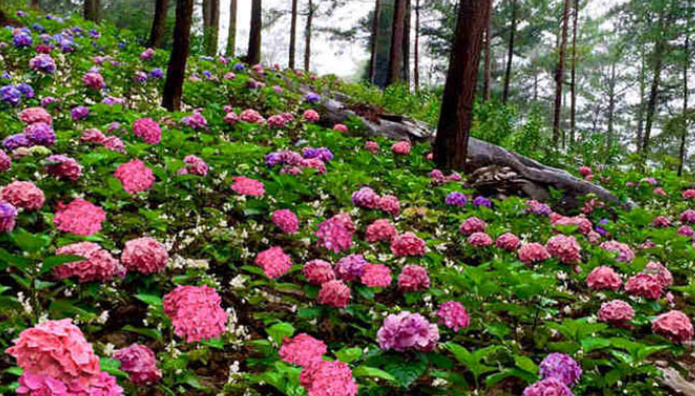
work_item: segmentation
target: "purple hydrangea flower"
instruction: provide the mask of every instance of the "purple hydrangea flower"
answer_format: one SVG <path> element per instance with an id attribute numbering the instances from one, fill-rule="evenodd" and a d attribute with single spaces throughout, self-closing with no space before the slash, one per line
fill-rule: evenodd
<path id="1" fill-rule="evenodd" d="M 318 148 L 310 148 L 308 147 L 303 149 L 302 151 L 304 158 L 309 159 L 318 158 L 325 162 L 328 162 L 333 159 L 334 156 L 330 150 L 324 147 Z"/>
<path id="2" fill-rule="evenodd" d="M 606 228 L 604 227 L 608 224 L 609 220 L 605 218 L 604 218 L 596 225 L 595 229 L 601 236 L 606 237 L 608 233 Z"/>
<path id="3" fill-rule="evenodd" d="M 426 318 L 419 314 L 405 311 L 396 315 L 394 314 L 387 316 L 377 334 L 378 342 L 381 349 L 387 350 L 393 349 L 397 351 L 403 351 L 409 349 L 413 349 L 428 352 L 434 350 L 439 339 L 438 325 L 428 322 Z"/>
<path id="4" fill-rule="evenodd" d="M 77 106 L 71 110 L 71 116 L 74 122 L 75 121 L 80 120 L 88 116 L 90 112 L 89 109 L 83 106 Z"/>
<path id="5" fill-rule="evenodd" d="M 32 26 L 32 30 L 33 29 L 39 32 L 43 32 L 46 30 L 40 24 L 36 23 L 35 22 Z"/>
<path id="6" fill-rule="evenodd" d="M 335 267 L 335 271 L 338 277 L 346 282 L 350 282 L 361 277 L 365 273 L 364 267 L 367 263 L 362 254 L 351 254 L 339 260 Z"/>
<path id="7" fill-rule="evenodd" d="M 244 65 L 240 63 L 238 63 L 234 65 L 234 68 L 237 72 L 242 71 L 245 69 Z"/>
<path id="8" fill-rule="evenodd" d="M 96 30 L 93 29 L 88 32 L 88 36 L 94 39 L 99 39 L 101 36 L 101 34 Z"/>
<path id="9" fill-rule="evenodd" d="M 4 71 L 0 76 L 0 78 L 5 79 L 11 79 L 11 75 L 6 71 Z"/>
<path id="10" fill-rule="evenodd" d="M 23 47 L 27 47 L 32 45 L 33 41 L 32 37 L 28 34 L 24 32 L 19 33 L 14 35 L 13 42 L 14 46 L 19 48 Z"/>
<path id="11" fill-rule="evenodd" d="M 480 196 L 478 196 L 473 200 L 473 204 L 477 207 L 484 206 L 490 208 L 492 207 L 492 204 L 490 200 L 484 197 Z"/>
<path id="12" fill-rule="evenodd" d="M 17 89 L 27 98 L 33 98 L 35 95 L 34 89 L 31 85 L 24 83 L 17 85 Z"/>
<path id="13" fill-rule="evenodd" d="M 320 101 L 321 101 L 321 96 L 316 93 L 312 92 L 311 92 L 306 95 L 305 100 L 309 103 L 316 103 Z"/>
<path id="14" fill-rule="evenodd" d="M 548 395 L 559 396 L 574 396 L 571 390 L 564 384 L 557 380 L 552 378 L 548 378 L 537 382 L 527 387 L 523 392 L 522 396 L 544 396 Z"/>
<path id="15" fill-rule="evenodd" d="M 467 205 L 467 200 L 466 196 L 462 193 L 458 192 L 452 192 L 445 198 L 445 202 L 447 205 L 460 206 L 462 207 Z"/>
<path id="16" fill-rule="evenodd" d="M 3 147 L 8 151 L 12 151 L 17 148 L 22 147 L 30 147 L 31 143 L 23 133 L 18 134 L 14 134 L 7 137 L 3 140 Z"/>
<path id="17" fill-rule="evenodd" d="M 50 55 L 46 54 L 40 54 L 30 60 L 29 64 L 31 69 L 35 71 L 39 71 L 44 72 L 49 74 L 53 74 L 56 69 L 56 63 Z"/>
<path id="18" fill-rule="evenodd" d="M 295 166 L 301 163 L 303 157 L 297 153 L 292 151 L 284 150 L 285 151 L 273 152 L 266 156 L 265 161 L 267 166 L 272 168 L 278 165 L 284 165 Z"/>
<path id="19" fill-rule="evenodd" d="M 42 107 L 46 107 L 53 103 L 59 102 L 58 101 L 56 98 L 48 96 L 48 97 L 43 98 L 41 101 L 41 105 Z"/>
<path id="20" fill-rule="evenodd" d="M 139 72 L 136 72 L 134 78 L 133 76 L 133 80 L 140 83 L 144 83 L 147 81 L 148 77 L 146 73 L 142 71 L 138 71 Z"/>
<path id="21" fill-rule="evenodd" d="M 544 358 L 540 365 L 540 369 L 539 373 L 543 379 L 553 378 L 568 386 L 574 385 L 578 381 L 582 374 L 582 369 L 574 359 L 566 354 L 558 353 L 551 353 Z"/>
<path id="22" fill-rule="evenodd" d="M 212 77 L 212 73 L 210 71 L 206 70 L 201 73 L 207 78 L 210 79 Z"/>
<path id="23" fill-rule="evenodd" d="M 16 106 L 20 104 L 22 96 L 22 92 L 14 85 L 6 85 L 0 89 L 0 101 L 4 102 L 12 106 Z"/>
<path id="24" fill-rule="evenodd" d="M 112 96 L 108 96 L 102 100 L 102 103 L 108 105 L 116 105 L 118 104 L 123 105 L 125 104 L 125 100 L 122 98 L 117 98 Z"/>
<path id="25" fill-rule="evenodd" d="M 155 68 L 149 73 L 149 77 L 156 79 L 161 79 L 164 77 L 164 73 L 161 68 Z"/>
<path id="26" fill-rule="evenodd" d="M 43 122 L 38 122 L 27 126 L 24 131 L 24 134 L 30 142 L 36 145 L 51 146 L 55 144 L 56 140 L 56 135 L 50 125 Z"/>
<path id="27" fill-rule="evenodd" d="M 352 197 L 352 201 L 355 206 L 364 208 L 369 209 L 374 209 L 378 208 L 380 196 L 374 192 L 370 187 L 363 187 L 357 191 L 353 193 Z"/>

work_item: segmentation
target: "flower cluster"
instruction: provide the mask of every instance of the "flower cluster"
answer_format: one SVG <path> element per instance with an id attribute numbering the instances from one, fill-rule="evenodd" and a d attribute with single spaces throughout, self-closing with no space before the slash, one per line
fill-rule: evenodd
<path id="1" fill-rule="evenodd" d="M 157 362 L 154 352 L 146 346 L 139 344 L 133 344 L 125 348 L 120 349 L 114 352 L 113 358 L 120 361 L 121 365 L 120 369 L 128 374 L 131 381 L 136 384 L 142 385 L 146 385 L 154 383 L 158 381 L 162 378 L 162 373 L 157 367 Z"/>
<path id="2" fill-rule="evenodd" d="M 143 237 L 127 241 L 121 255 L 121 260 L 126 269 L 146 274 L 159 273 L 165 269 L 168 259 L 168 254 L 166 249 L 162 244 L 151 238 L 147 237 Z"/>
<path id="3" fill-rule="evenodd" d="M 215 290 L 207 286 L 178 286 L 175 290 L 164 296 L 163 303 L 164 313 L 171 318 L 175 333 L 187 342 L 196 342 L 201 340 L 220 337 L 225 330 L 228 315 L 221 306 L 221 299 Z"/>
<path id="4" fill-rule="evenodd" d="M 403 351 L 411 349 L 428 352 L 434 350 L 439 339 L 439 332 L 437 326 L 429 322 L 420 314 L 405 311 L 398 314 L 390 314 L 384 321 L 381 328 L 377 331 L 377 337 L 380 348 L 384 350 L 390 350 Z"/>
<path id="5" fill-rule="evenodd" d="M 272 247 L 258 254 L 255 260 L 255 264 L 262 268 L 268 278 L 275 279 L 285 274 L 292 267 L 291 258 L 283 252 L 282 248 L 278 247 Z"/>
<path id="6" fill-rule="evenodd" d="M 113 175 L 120 180 L 126 192 L 130 194 L 135 194 L 150 189 L 154 183 L 155 178 L 152 170 L 147 167 L 144 162 L 134 159 L 119 166 Z"/>

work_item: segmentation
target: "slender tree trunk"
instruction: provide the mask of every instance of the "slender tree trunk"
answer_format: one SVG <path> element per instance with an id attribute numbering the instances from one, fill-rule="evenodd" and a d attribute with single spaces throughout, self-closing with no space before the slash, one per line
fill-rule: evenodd
<path id="1" fill-rule="evenodd" d="M 35 10 L 40 10 L 40 4 L 39 0 L 31 0 L 31 7 Z"/>
<path id="2" fill-rule="evenodd" d="M 489 0 L 460 0 L 455 40 L 452 51 L 442 104 L 441 115 L 438 126 L 434 149 L 434 158 L 440 169 L 452 169 L 465 170 L 467 156 L 470 127 L 472 122 L 473 110 L 479 67 L 483 45 L 483 35 L 489 22 L 490 14 Z"/>
<path id="3" fill-rule="evenodd" d="M 508 53 L 504 84 L 503 98 L 502 102 L 506 105 L 509 97 L 511 74 L 515 41 L 517 22 L 517 0 L 510 0 L 512 9 L 512 17 L 510 30 L 510 34 L 508 46 Z"/>
<path id="4" fill-rule="evenodd" d="M 559 51 L 559 56 L 555 79 L 556 84 L 554 110 L 553 135 L 553 142 L 557 148 L 561 134 L 561 121 L 562 97 L 565 69 L 565 55 L 568 35 L 569 15 L 571 0 L 565 0 L 563 15 L 562 30 Z"/>
<path id="5" fill-rule="evenodd" d="M 168 6 L 169 0 L 156 0 L 155 9 L 149 42 L 148 45 L 151 47 L 159 48 L 163 48 L 164 40 L 165 23 L 168 10 Z"/>
<path id="6" fill-rule="evenodd" d="M 228 33 L 227 46 L 226 51 L 226 55 L 230 57 L 234 57 L 236 50 L 236 37 L 238 2 L 238 0 L 230 0 L 230 19 Z"/>
<path id="7" fill-rule="evenodd" d="M 572 43 L 572 53 L 571 76 L 571 93 L 570 126 L 570 147 L 571 149 L 574 145 L 576 130 L 576 104 L 577 100 L 576 85 L 577 50 L 578 21 L 579 11 L 579 0 L 574 0 L 573 34 Z"/>
<path id="8" fill-rule="evenodd" d="M 251 23 L 247 56 L 247 63 L 254 65 L 260 63 L 261 59 L 261 49 L 262 17 L 262 0 L 252 0 Z"/>
<path id="9" fill-rule="evenodd" d="M 493 2 L 495 1 L 490 1 L 489 6 L 490 10 L 488 11 L 490 15 L 488 24 L 486 28 L 485 37 L 485 50 L 483 91 L 483 98 L 485 102 L 490 100 L 491 71 L 491 61 L 492 57 L 491 52 L 492 30 L 492 22 Z"/>
<path id="10" fill-rule="evenodd" d="M 687 23 L 687 31 L 684 46 L 685 57 L 683 71 L 683 129 L 681 137 L 681 142 L 680 146 L 679 159 L 678 176 L 682 176 L 687 153 L 686 146 L 688 131 L 689 128 L 688 113 L 689 88 L 688 83 L 689 59 L 689 44 L 690 40 L 689 27 L 690 23 Z"/>
<path id="11" fill-rule="evenodd" d="M 209 56 L 215 56 L 217 52 L 219 34 L 220 0 L 203 0 L 203 15 L 204 39 L 205 53 Z"/>
<path id="12" fill-rule="evenodd" d="M 100 0 L 84 0 L 84 8 L 83 10 L 85 19 L 97 23 L 99 22 L 100 6 Z"/>
<path id="13" fill-rule="evenodd" d="M 413 73 L 414 77 L 414 84 L 416 92 L 419 92 L 420 86 L 419 61 L 419 49 L 420 27 L 420 0 L 416 0 L 415 13 L 415 33 L 414 56 L 414 69 Z"/>
<path id="14" fill-rule="evenodd" d="M 616 76 L 616 67 L 617 59 L 613 59 L 611 66 L 611 73 L 609 85 L 609 100 L 608 117 L 608 121 L 606 139 L 606 145 L 609 149 L 612 146 L 614 137 L 614 116 L 616 97 L 615 98 Z"/>
<path id="15" fill-rule="evenodd" d="M 537 70 L 534 74 L 533 98 L 534 102 L 537 102 L 538 100 L 538 85 L 539 81 L 538 77 L 538 73 Z"/>
<path id="16" fill-rule="evenodd" d="M 654 67 L 652 80 L 647 108 L 646 121 L 642 147 L 642 152 L 645 157 L 648 155 L 652 127 L 656 113 L 656 109 L 659 97 L 659 90 L 660 86 L 664 52 L 666 47 L 666 39 L 664 31 L 665 25 L 664 20 L 666 11 L 662 10 L 659 17 L 659 26 L 661 27 L 654 50 Z"/>
<path id="17" fill-rule="evenodd" d="M 310 72 L 311 50 L 312 35 L 313 21 L 315 10 L 313 3 L 313 0 L 309 0 L 308 8 L 309 7 L 307 18 L 305 32 L 305 45 L 304 64 L 304 68 L 306 72 Z"/>
<path id="18" fill-rule="evenodd" d="M 639 153 L 642 149 L 643 130 L 644 126 L 644 115 L 646 84 L 646 74 L 645 53 L 644 44 L 641 47 L 641 60 L 639 76 L 640 94 L 639 92 L 640 98 L 637 111 L 637 126 L 636 147 L 636 151 Z"/>
<path id="19" fill-rule="evenodd" d="M 294 70 L 296 65 L 295 66 L 296 48 L 296 32 L 297 28 L 298 6 L 298 0 L 292 0 L 291 20 L 290 33 L 289 56 L 289 69 Z"/>
<path id="20" fill-rule="evenodd" d="M 407 8 L 406 0 L 396 0 L 394 7 L 394 12 L 392 28 L 391 45 L 389 72 L 388 85 L 394 84 L 400 80 L 403 55 L 403 43 L 405 32 L 405 23 Z"/>
<path id="21" fill-rule="evenodd" d="M 174 32 L 174 40 L 167 71 L 167 76 L 163 93 L 162 106 L 170 111 L 178 111 L 181 107 L 181 101 L 185 76 L 185 70 L 190 48 L 190 34 L 192 19 L 194 0 L 177 0 L 176 13 L 176 22 Z"/>
<path id="22" fill-rule="evenodd" d="M 375 0 L 375 6 L 374 13 L 372 22 L 371 45 L 371 55 L 369 71 L 369 80 L 371 84 L 375 83 L 377 52 L 377 45 L 379 34 L 379 30 L 381 7 L 381 0 Z"/>
<path id="23" fill-rule="evenodd" d="M 406 11 L 404 21 L 404 27 L 402 48 L 401 65 L 401 79 L 403 83 L 409 87 L 410 83 L 410 46 L 411 24 L 411 15 L 412 13 L 411 0 L 405 0 L 406 4 Z"/>

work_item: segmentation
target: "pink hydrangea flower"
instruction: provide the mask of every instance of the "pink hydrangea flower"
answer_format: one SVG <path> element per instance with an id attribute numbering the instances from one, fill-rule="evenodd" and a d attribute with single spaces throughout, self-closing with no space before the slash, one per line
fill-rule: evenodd
<path id="1" fill-rule="evenodd" d="M 154 352 L 147 346 L 139 344 L 133 344 L 127 347 L 117 350 L 113 353 L 113 358 L 120 361 L 121 365 L 120 369 L 128 374 L 131 381 L 136 384 L 141 385 L 148 385 L 159 381 L 162 377 L 162 373 L 157 367 L 157 361 Z"/>
<path id="2" fill-rule="evenodd" d="M 373 223 L 368 226 L 366 230 L 366 234 L 365 238 L 367 242 L 373 243 L 381 241 L 390 241 L 397 237 L 397 230 L 388 219 L 379 219 Z"/>
<path id="3" fill-rule="evenodd" d="M 519 259 L 524 263 L 529 264 L 542 262 L 550 258 L 550 254 L 544 246 L 538 243 L 529 243 L 527 244 L 523 244 L 518 251 Z"/>
<path id="4" fill-rule="evenodd" d="M 155 52 L 155 50 L 151 48 L 148 48 L 140 54 L 140 59 L 144 60 L 148 60 L 152 58 L 154 56 Z"/>
<path id="5" fill-rule="evenodd" d="M 125 145 L 119 137 L 115 136 L 110 136 L 105 138 L 102 142 L 103 147 L 111 151 L 119 152 L 121 153 L 125 153 Z"/>
<path id="6" fill-rule="evenodd" d="M 17 208 L 22 208 L 29 211 L 34 211 L 39 209 L 45 204 L 45 197 L 43 191 L 32 182 L 20 181 L 15 181 L 3 187 L 0 196 L 0 200 L 4 201 L 11 204 Z"/>
<path id="7" fill-rule="evenodd" d="M 593 290 L 611 290 L 616 291 L 623 285 L 619 275 L 611 268 L 606 266 L 600 266 L 593 269 L 587 277 L 587 286 Z"/>
<path id="8" fill-rule="evenodd" d="M 323 260 L 313 260 L 308 262 L 304 265 L 303 272 L 309 283 L 315 285 L 321 285 L 325 283 L 336 279 L 336 275 L 331 264 Z"/>
<path id="9" fill-rule="evenodd" d="M 410 142 L 406 141 L 401 141 L 392 145 L 391 149 L 394 154 L 399 155 L 405 156 L 410 154 L 411 148 L 412 148 Z"/>
<path id="10" fill-rule="evenodd" d="M 221 306 L 221 299 L 215 290 L 207 286 L 178 286 L 175 290 L 164 296 L 163 303 L 164 313 L 171 318 L 175 334 L 182 338 L 187 342 L 196 342 L 201 340 L 220 337 L 226 328 L 227 314 Z"/>
<path id="11" fill-rule="evenodd" d="M 548 252 L 552 256 L 567 264 L 572 264 L 581 261 L 581 247 L 575 238 L 571 236 L 566 236 L 561 234 L 551 237 L 546 244 L 546 248 Z"/>
<path id="12" fill-rule="evenodd" d="M 341 281 L 339 280 L 332 280 L 322 284 L 321 288 L 318 295 L 318 300 L 320 304 L 327 305 L 338 308 L 344 308 L 348 306 L 350 298 L 350 288 Z"/>
<path id="13" fill-rule="evenodd" d="M 675 343 L 681 343 L 693 339 L 694 330 L 691 322 L 687 315 L 680 311 L 676 310 L 672 310 L 657 317 L 652 324 L 652 330 L 656 333 L 661 335 Z"/>
<path id="14" fill-rule="evenodd" d="M 598 232 L 594 231 L 590 231 L 586 236 L 589 243 L 593 245 L 598 245 L 601 241 L 601 236 Z"/>
<path id="15" fill-rule="evenodd" d="M 497 247 L 505 250 L 511 252 L 518 250 L 520 243 L 520 239 L 515 235 L 511 233 L 504 233 L 497 238 L 496 245 Z"/>
<path id="16" fill-rule="evenodd" d="M 461 235 L 468 236 L 476 232 L 485 232 L 487 226 L 486 222 L 476 217 L 470 217 L 463 222 L 460 226 L 459 230 Z"/>
<path id="17" fill-rule="evenodd" d="M 352 194 L 352 201 L 354 205 L 361 208 L 370 209 L 375 209 L 379 207 L 379 201 L 380 197 L 374 190 L 369 187 L 363 187 L 358 190 Z"/>
<path id="18" fill-rule="evenodd" d="M 407 232 L 393 239 L 391 243 L 391 252 L 398 257 L 413 256 L 417 256 L 421 257 L 425 255 L 425 241 L 419 238 L 411 232 Z"/>
<path id="19" fill-rule="evenodd" d="M 298 220 L 296 216 L 292 211 L 285 209 L 273 212 L 272 217 L 273 224 L 274 224 L 282 230 L 282 232 L 289 234 L 293 234 L 297 232 L 299 227 Z"/>
<path id="20" fill-rule="evenodd" d="M 449 301 L 440 305 L 439 309 L 436 314 L 439 318 L 439 324 L 444 324 L 447 328 L 452 329 L 456 332 L 467 328 L 470 323 L 470 318 L 465 308 L 462 304 L 456 301 Z"/>
<path id="21" fill-rule="evenodd" d="M 632 295 L 644 297 L 648 299 L 659 299 L 662 293 L 662 287 L 658 277 L 654 275 L 645 273 L 641 273 L 632 277 L 625 283 L 625 291 Z"/>
<path id="22" fill-rule="evenodd" d="M 492 245 L 493 241 L 491 237 L 487 234 L 483 232 L 476 232 L 472 234 L 467 238 L 467 243 L 475 247 L 487 247 Z"/>
<path id="23" fill-rule="evenodd" d="M 11 159 L 4 151 L 0 150 L 0 172 L 5 172 L 11 169 L 12 164 L 12 160 Z"/>
<path id="24" fill-rule="evenodd" d="M 232 190 L 238 194 L 251 196 L 254 197 L 258 197 L 263 196 L 265 192 L 263 183 L 259 181 L 242 176 L 233 177 Z"/>
<path id="25" fill-rule="evenodd" d="M 611 252 L 618 253 L 617 261 L 622 262 L 630 263 L 634 260 L 635 256 L 633 250 L 626 244 L 622 243 L 613 240 L 604 242 L 600 246 L 602 249 Z"/>
<path id="26" fill-rule="evenodd" d="M 101 248 L 98 244 L 90 242 L 81 242 L 64 246 L 56 250 L 56 255 L 71 255 L 83 257 L 85 260 L 62 264 L 53 268 L 53 274 L 58 279 L 62 279 L 76 276 L 79 282 L 104 281 L 109 281 L 115 278 L 124 278 L 126 270 L 109 252 Z"/>
<path id="27" fill-rule="evenodd" d="M 86 87 L 95 90 L 101 90 L 104 86 L 104 80 L 100 73 L 96 72 L 89 72 L 83 75 L 82 81 Z"/>
<path id="28" fill-rule="evenodd" d="M 300 376 L 300 383 L 307 391 L 308 396 L 356 396 L 358 391 L 358 386 L 352 377 L 352 372 L 347 364 L 337 361 L 321 361 L 302 370 Z"/>
<path id="29" fill-rule="evenodd" d="M 158 273 L 164 270 L 166 266 L 168 258 L 168 254 L 165 246 L 153 239 L 148 237 L 143 237 L 127 241 L 121 255 L 121 260 L 124 266 L 130 271 L 134 271 L 146 274 Z"/>
<path id="30" fill-rule="evenodd" d="M 688 189 L 682 192 L 682 198 L 686 200 L 690 200 L 695 199 L 695 189 Z"/>
<path id="31" fill-rule="evenodd" d="M 385 195 L 380 198 L 378 204 L 380 209 L 390 214 L 395 217 L 400 214 L 400 204 L 399 200 L 396 196 L 392 195 Z"/>
<path id="32" fill-rule="evenodd" d="M 380 148 L 379 144 L 377 142 L 371 141 L 367 141 L 365 144 L 364 149 L 369 152 L 375 155 L 377 154 Z"/>
<path id="33" fill-rule="evenodd" d="M 644 273 L 651 274 L 656 276 L 662 288 L 667 288 L 673 285 L 673 277 L 670 271 L 662 264 L 658 262 L 649 262 L 643 270 Z"/>
<path id="34" fill-rule="evenodd" d="M 405 311 L 398 314 L 390 314 L 384 321 L 381 328 L 377 331 L 377 337 L 379 345 L 382 350 L 390 350 L 403 351 L 411 349 L 427 352 L 430 352 L 434 350 L 439 339 L 439 333 L 437 325 L 430 323 L 426 318 L 419 314 Z"/>
<path id="35" fill-rule="evenodd" d="M 251 109 L 243 110 L 239 117 L 240 120 L 245 122 L 252 123 L 261 124 L 264 120 L 262 116 L 255 110 Z"/>
<path id="36" fill-rule="evenodd" d="M 579 172 L 582 176 L 586 177 L 593 174 L 591 167 L 587 166 L 582 166 L 579 168 Z"/>
<path id="37" fill-rule="evenodd" d="M 408 292 L 416 292 L 425 290 L 430 287 L 430 280 L 428 276 L 427 271 L 424 267 L 413 265 L 406 265 L 400 274 L 398 280 L 398 286 L 401 291 Z"/>
<path id="38" fill-rule="evenodd" d="M 78 198 L 66 205 L 60 202 L 56 213 L 54 217 L 54 222 L 58 230 L 72 233 L 76 235 L 85 236 L 90 236 L 100 231 L 102 227 L 102 223 L 106 218 L 106 213 L 102 208 L 91 203 L 83 199 Z"/>
<path id="39" fill-rule="evenodd" d="M 150 118 L 142 118 L 135 121 L 133 125 L 133 131 L 135 135 L 139 137 L 145 142 L 149 144 L 158 144 L 161 140 L 161 135 L 162 133 L 159 124 Z"/>
<path id="40" fill-rule="evenodd" d="M 292 338 L 285 337 L 280 348 L 279 353 L 282 360 L 288 363 L 297 365 L 303 367 L 308 367 L 321 362 L 323 357 L 327 352 L 327 347 L 325 343 L 312 337 L 305 333 L 302 333 Z"/>
<path id="41" fill-rule="evenodd" d="M 335 272 L 338 278 L 346 282 L 350 282 L 362 276 L 364 272 L 363 268 L 367 263 L 362 254 L 351 254 L 340 259 L 335 266 Z"/>
<path id="42" fill-rule="evenodd" d="M 349 214 L 345 213 L 341 213 L 321 223 L 315 234 L 318 238 L 317 244 L 336 253 L 346 251 L 352 246 L 355 229 L 354 225 L 351 220 Z"/>
<path id="43" fill-rule="evenodd" d="M 377 287 L 386 288 L 391 284 L 392 280 L 391 272 L 388 266 L 378 264 L 374 264 L 368 263 L 363 266 L 363 273 L 360 278 L 362 283 L 363 284 L 368 287 Z"/>
<path id="44" fill-rule="evenodd" d="M 206 176 L 209 169 L 207 163 L 202 159 L 193 155 L 189 155 L 184 158 L 184 168 L 180 169 L 178 173 L 181 174 L 189 174 L 201 176 Z"/>
<path id="45" fill-rule="evenodd" d="M 16 390 L 17 395 L 38 396 L 73 396 L 73 393 L 69 391 L 67 386 L 62 382 L 47 375 L 24 372 L 18 381 L 20 385 Z"/>
<path id="46" fill-rule="evenodd" d="M 75 159 L 61 155 L 53 155 L 46 158 L 47 165 L 44 167 L 47 173 L 56 177 L 59 179 L 64 179 L 72 181 L 76 181 L 81 177 L 82 171 L 82 167 Z"/>
<path id="47" fill-rule="evenodd" d="M 521 396 L 574 396 L 570 389 L 563 383 L 554 378 L 548 378 L 537 382 L 527 387 Z"/>
<path id="48" fill-rule="evenodd" d="M 347 126 L 343 124 L 335 124 L 333 128 L 333 130 L 345 133 L 346 132 L 349 130 Z"/>
<path id="49" fill-rule="evenodd" d="M 315 110 L 309 109 L 304 112 L 302 116 L 303 119 L 308 122 L 315 123 L 319 121 L 320 120 L 320 116 L 319 115 Z"/>
<path id="50" fill-rule="evenodd" d="M 292 266 L 291 258 L 283 252 L 282 248 L 278 247 L 273 247 L 258 254 L 255 260 L 255 264 L 262 268 L 265 274 L 271 279 L 275 279 L 285 274 Z"/>
<path id="51" fill-rule="evenodd" d="M 84 130 L 80 138 L 81 141 L 102 144 L 106 136 L 99 130 L 95 128 L 89 128 Z"/>
<path id="52" fill-rule="evenodd" d="M 659 228 L 664 228 L 669 227 L 671 226 L 671 222 L 667 217 L 663 216 L 657 216 L 652 222 L 652 226 Z"/>
<path id="53" fill-rule="evenodd" d="M 223 120 L 225 124 L 232 125 L 236 124 L 240 119 L 238 115 L 234 112 L 230 110 L 225 116 Z"/>
<path id="54" fill-rule="evenodd" d="M 52 126 L 52 117 L 44 108 L 40 107 L 31 107 L 23 110 L 19 115 L 19 119 L 23 122 L 27 124 L 40 123 L 44 123 Z"/>
<path id="55" fill-rule="evenodd" d="M 144 162 L 134 159 L 119 166 L 115 171 L 114 176 L 119 179 L 125 191 L 132 195 L 150 189 L 154 183 L 155 178 L 152 170 L 147 167 Z"/>
<path id="56" fill-rule="evenodd" d="M 568 217 L 563 216 L 553 213 L 551 216 L 551 224 L 554 226 L 574 226 L 578 227 L 578 232 L 585 235 L 593 230 L 593 226 L 590 220 L 582 216 Z"/>
<path id="57" fill-rule="evenodd" d="M 680 221 L 684 223 L 695 224 L 695 210 L 689 209 L 681 213 L 680 217 Z"/>
<path id="58" fill-rule="evenodd" d="M 620 327 L 626 327 L 634 318 L 635 312 L 631 305 L 624 301 L 620 300 L 613 300 L 602 304 L 598 314 L 598 320 L 607 323 Z"/>
<path id="59" fill-rule="evenodd" d="M 6 353 L 17 359 L 17 365 L 23 369 L 25 373 L 46 375 L 64 383 L 70 384 L 74 383 L 87 386 L 97 381 L 100 371 L 99 358 L 94 354 L 91 344 L 87 342 L 79 328 L 72 324 L 71 318 L 61 320 L 49 320 L 21 332 L 18 339 L 13 340 L 14 346 L 7 349 Z"/>

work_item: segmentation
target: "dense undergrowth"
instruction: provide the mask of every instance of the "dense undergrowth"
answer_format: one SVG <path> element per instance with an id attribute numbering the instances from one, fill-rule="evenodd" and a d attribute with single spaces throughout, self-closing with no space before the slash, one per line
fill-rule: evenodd
<path id="1" fill-rule="evenodd" d="M 690 353 L 695 296 L 693 232 L 695 198 L 689 182 L 666 171 L 652 176 L 600 166 L 581 169 L 582 175 L 639 204 L 632 212 L 586 197 L 586 205 L 570 218 L 552 212 L 547 206 L 517 198 L 492 202 L 464 189 L 459 177 L 442 175 L 427 158 L 430 147 L 359 136 L 359 124 L 324 128 L 314 108 L 319 95 L 301 96 L 298 88 L 305 83 L 322 95 L 335 89 L 393 112 L 408 113 L 434 125 L 438 106 L 436 97 L 413 97 L 397 87 L 383 95 L 332 78 L 244 65 L 233 59 L 190 58 L 184 97 L 185 112 L 168 113 L 158 107 L 168 53 L 144 51 L 129 34 L 107 25 L 93 26 L 79 19 L 22 13 L 18 18 L 29 28 L 0 30 L 2 64 L 0 125 L 3 141 L 0 217 L 0 331 L 1 392 L 23 392 L 52 383 L 52 394 L 119 394 L 109 375 L 129 394 L 197 394 L 372 395 L 473 394 L 510 395 L 537 395 L 541 386 L 576 395 L 667 395 L 657 364 L 674 367 L 692 381 L 695 361 Z M 512 113 L 479 105 L 475 135 L 540 159 L 548 157 L 539 122 L 533 118 L 504 134 Z M 76 328 L 59 319 L 70 318 Z"/>

